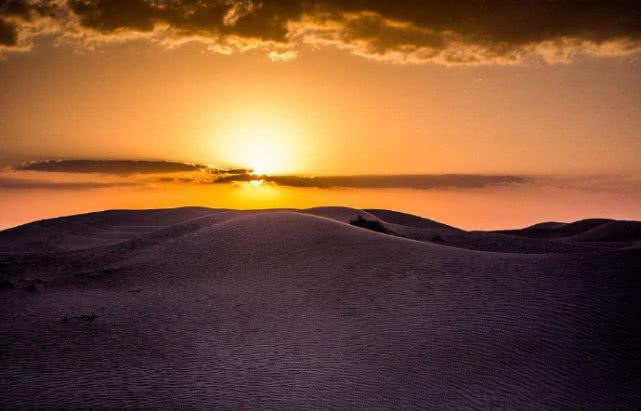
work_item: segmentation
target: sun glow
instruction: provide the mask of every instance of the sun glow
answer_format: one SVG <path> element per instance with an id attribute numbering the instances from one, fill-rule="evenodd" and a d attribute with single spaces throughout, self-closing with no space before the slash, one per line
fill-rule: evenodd
<path id="1" fill-rule="evenodd" d="M 259 129 L 242 130 L 240 134 L 244 137 L 237 143 L 241 152 L 242 160 L 239 158 L 243 165 L 253 170 L 253 174 L 257 175 L 261 175 L 273 173 L 279 170 L 287 163 L 289 154 L 289 149 L 281 137 L 272 130 L 259 128 Z"/>
<path id="2" fill-rule="evenodd" d="M 253 174 L 257 176 L 269 174 L 295 172 L 301 168 L 301 156 L 299 151 L 300 133 L 292 124 L 284 118 L 278 118 L 272 115 L 255 115 L 243 117 L 239 116 L 224 129 L 220 131 L 220 139 L 217 139 L 217 150 L 233 166 L 251 169 Z M 262 180 L 257 178 L 251 182 L 254 186 L 262 184 Z"/>

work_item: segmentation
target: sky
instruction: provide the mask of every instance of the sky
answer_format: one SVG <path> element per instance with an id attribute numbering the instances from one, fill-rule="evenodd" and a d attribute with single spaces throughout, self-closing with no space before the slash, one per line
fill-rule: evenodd
<path id="1" fill-rule="evenodd" d="M 302 207 L 337 205 L 406 211 L 468 229 L 514 228 L 544 221 L 567 221 L 595 217 L 641 220 L 641 9 L 629 1 L 471 1 L 465 2 L 403 1 L 394 2 L 289 0 L 269 1 L 129 0 L 0 0 L 0 229 L 44 218 L 112 208 L 147 208 L 198 205 L 235 208 Z"/>

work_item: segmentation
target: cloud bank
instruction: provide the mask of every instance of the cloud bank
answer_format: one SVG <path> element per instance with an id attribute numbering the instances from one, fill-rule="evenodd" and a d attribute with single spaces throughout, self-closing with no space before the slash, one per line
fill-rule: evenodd
<path id="1" fill-rule="evenodd" d="M 108 174 L 115 175 L 148 174 L 180 173 L 201 171 L 213 175 L 242 174 L 249 174 L 253 170 L 242 168 L 221 169 L 202 164 L 152 160 L 103 160 L 81 159 L 72 159 L 70 160 L 56 160 L 34 161 L 28 162 L 12 167 L 15 171 L 31 171 L 87 174 Z"/>
<path id="2" fill-rule="evenodd" d="M 96 173 L 120 175 L 186 172 L 210 169 L 204 165 L 165 161 L 125 160 L 48 160 L 46 161 L 30 162 L 13 167 L 16 171 L 25 171 L 59 172 L 68 173 Z"/>
<path id="3" fill-rule="evenodd" d="M 36 189 L 59 190 L 82 190 L 133 187 L 153 189 L 168 189 L 183 185 L 200 186 L 225 185 L 236 185 L 258 180 L 279 187 L 326 189 L 402 189 L 425 190 L 455 190 L 532 187 L 569 190 L 638 193 L 641 189 L 641 175 L 549 176 L 520 175 L 456 174 L 363 175 L 324 176 L 280 175 L 258 175 L 246 168 L 217 168 L 200 164 L 165 161 L 76 159 L 72 160 L 53 160 L 28 162 L 0 171 L 0 190 L 23 190 Z"/>
<path id="4" fill-rule="evenodd" d="M 251 170 L 243 168 L 216 168 L 199 164 L 165 161 L 73 159 L 75 160 L 52 160 L 27 162 L 11 168 L 12 176 L 0 181 L 0 188 L 10 189 L 15 188 L 103 188 L 110 184 L 114 186 L 122 185 L 175 184 L 231 184 L 259 180 L 280 186 L 289 187 L 330 189 L 331 188 L 352 188 L 375 189 L 383 188 L 432 189 L 452 188 L 463 189 L 528 183 L 529 177 L 506 175 L 446 174 L 388 175 L 317 176 L 313 177 L 294 175 L 255 175 Z M 46 173 L 66 173 L 75 178 L 85 178 L 85 180 L 70 182 L 54 182 L 33 178 Z M 118 181 L 103 184 L 104 176 L 97 182 L 90 177 L 94 174 L 118 177 Z"/>
<path id="5" fill-rule="evenodd" d="M 38 189 L 55 190 L 77 190 L 96 189 L 122 187 L 130 187 L 139 185 L 137 182 L 111 182 L 105 183 L 90 181 L 84 182 L 60 182 L 37 179 L 32 179 L 5 177 L 0 176 L 0 189 L 13 190 L 34 190 Z"/>
<path id="6" fill-rule="evenodd" d="M 272 60 L 281 61 L 295 58 L 300 45 L 337 47 L 368 58 L 394 62 L 418 63 L 430 61 L 446 64 L 507 64 L 521 61 L 527 54 L 537 54 L 552 62 L 567 62 L 577 53 L 600 55 L 620 55 L 641 50 L 641 7 L 633 0 L 523 0 L 519 1 L 491 0 L 452 1 L 424 0 L 371 1 L 303 0 L 0 0 L 0 51 L 29 51 L 38 37 L 48 34 L 83 48 L 93 48 L 104 42 L 146 38 L 165 47 L 173 47 L 191 41 L 202 42 L 212 51 L 227 54 L 259 48 Z"/>
<path id="7" fill-rule="evenodd" d="M 434 175 L 430 174 L 408 175 L 369 175 L 308 177 L 292 175 L 286 176 L 262 176 L 258 177 L 250 174 L 227 175 L 214 180 L 214 184 L 249 181 L 259 179 L 282 186 L 296 187 L 327 188 L 358 188 L 369 189 L 392 188 L 420 189 L 465 188 L 481 188 L 492 186 L 527 183 L 529 179 L 519 176 L 499 175 L 449 174 Z"/>

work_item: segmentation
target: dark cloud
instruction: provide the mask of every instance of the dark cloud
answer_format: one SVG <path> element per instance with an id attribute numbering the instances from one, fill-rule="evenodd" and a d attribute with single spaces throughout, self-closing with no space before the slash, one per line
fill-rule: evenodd
<path id="1" fill-rule="evenodd" d="M 108 33 L 124 29 L 130 29 L 140 31 L 150 31 L 159 25 L 166 25 L 184 35 L 234 35 L 262 40 L 285 41 L 288 30 L 287 23 L 300 17 L 302 10 L 300 2 L 287 0 L 259 2 L 249 0 L 227 1 L 168 0 L 164 1 L 142 0 L 68 0 L 67 3 L 72 12 L 80 19 L 81 24 L 85 27 Z"/>
<path id="2" fill-rule="evenodd" d="M 108 183 L 92 182 L 55 182 L 46 180 L 28 179 L 5 177 L 0 177 L 0 189 L 14 190 L 31 189 L 64 190 L 80 190 L 93 189 L 136 186 L 140 183 L 132 182 L 112 182 Z"/>
<path id="3" fill-rule="evenodd" d="M 253 172 L 253 170 L 249 169 L 241 168 L 219 169 L 210 168 L 208 171 L 211 174 L 215 175 L 232 174 L 236 175 L 241 174 L 249 174 Z"/>
<path id="4" fill-rule="evenodd" d="M 178 183 L 187 184 L 199 182 L 199 180 L 196 180 L 192 178 L 186 177 L 160 177 L 155 180 L 156 182 L 163 183 Z"/>
<path id="5" fill-rule="evenodd" d="M 96 173 L 120 175 L 184 172 L 196 171 L 208 169 L 205 165 L 165 161 L 123 160 L 47 160 L 49 161 L 31 162 L 13 167 L 19 171 L 63 172 L 66 173 Z"/>
<path id="6" fill-rule="evenodd" d="M 468 1 L 406 0 L 389 1 L 357 0 L 346 1 L 328 0 L 74 0 L 0 0 L 0 44 L 7 48 L 25 46 L 37 33 L 54 32 L 65 39 L 81 38 L 84 45 L 116 38 L 123 39 L 133 34 L 144 35 L 162 44 L 171 45 L 193 40 L 204 42 L 213 50 L 227 53 L 258 47 L 263 47 L 272 58 L 282 61 L 295 55 L 294 47 L 301 43 L 336 46 L 370 58 L 401 62 L 435 61 L 448 64 L 491 63 L 507 63 L 517 61 L 528 53 L 537 53 L 551 60 L 568 60 L 576 51 L 602 55 L 630 53 L 639 50 L 641 45 L 641 9 L 637 1 L 625 0 L 472 0 Z"/>
<path id="7" fill-rule="evenodd" d="M 255 180 L 269 178 L 266 176 L 262 176 L 258 177 L 249 173 L 239 173 L 235 174 L 229 174 L 217 177 L 210 182 L 216 184 L 221 184 L 239 182 L 243 182 Z"/>
<path id="8" fill-rule="evenodd" d="M 54 18 L 56 14 L 56 10 L 60 9 L 60 0 L 0 0 L 0 53 L 4 50 L 26 50 L 30 47 L 31 38 L 48 31 L 51 25 L 48 19 Z"/>
<path id="9" fill-rule="evenodd" d="M 637 2 L 626 0 L 601 1 L 597 0 L 522 0 L 518 1 L 494 0 L 452 1 L 428 0 L 418 0 L 387 2 L 362 1 L 347 2 L 337 1 L 329 1 L 334 11 L 343 11 L 359 12 L 365 10 L 371 11 L 389 19 L 407 22 L 418 28 L 428 28 L 436 32 L 450 32 L 457 33 L 470 41 L 521 44 L 537 42 L 563 37 L 574 37 L 600 41 L 621 36 L 639 36 L 641 29 L 641 14 Z"/>
<path id="10" fill-rule="evenodd" d="M 249 181 L 261 179 L 282 186 L 324 188 L 367 188 L 371 189 L 390 188 L 425 189 L 456 188 L 479 188 L 511 184 L 523 184 L 529 182 L 528 178 L 520 176 L 500 175 L 445 174 L 441 175 L 373 175 L 309 177 L 297 176 L 257 176 L 249 174 L 240 174 L 221 177 L 212 182 L 217 184 Z"/>
<path id="11" fill-rule="evenodd" d="M 17 44 L 18 36 L 17 31 L 15 26 L 1 19 L 0 20 L 0 45 L 10 46 L 14 46 Z"/>

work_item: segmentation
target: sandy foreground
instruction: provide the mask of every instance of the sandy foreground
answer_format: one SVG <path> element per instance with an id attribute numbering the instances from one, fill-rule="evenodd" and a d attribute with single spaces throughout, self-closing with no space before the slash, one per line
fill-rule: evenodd
<path id="1" fill-rule="evenodd" d="M 520 230 L 469 232 L 418 217 L 391 211 L 328 207 L 303 210 L 244 211 L 200 208 L 107 211 L 36 222 L 0 232 L 0 408 L 28 407 L 191 408 L 582 408 L 641 408 L 641 222 L 596 219 L 567 223 L 547 222 Z M 357 216 L 382 223 L 386 234 L 348 224 Z"/>

